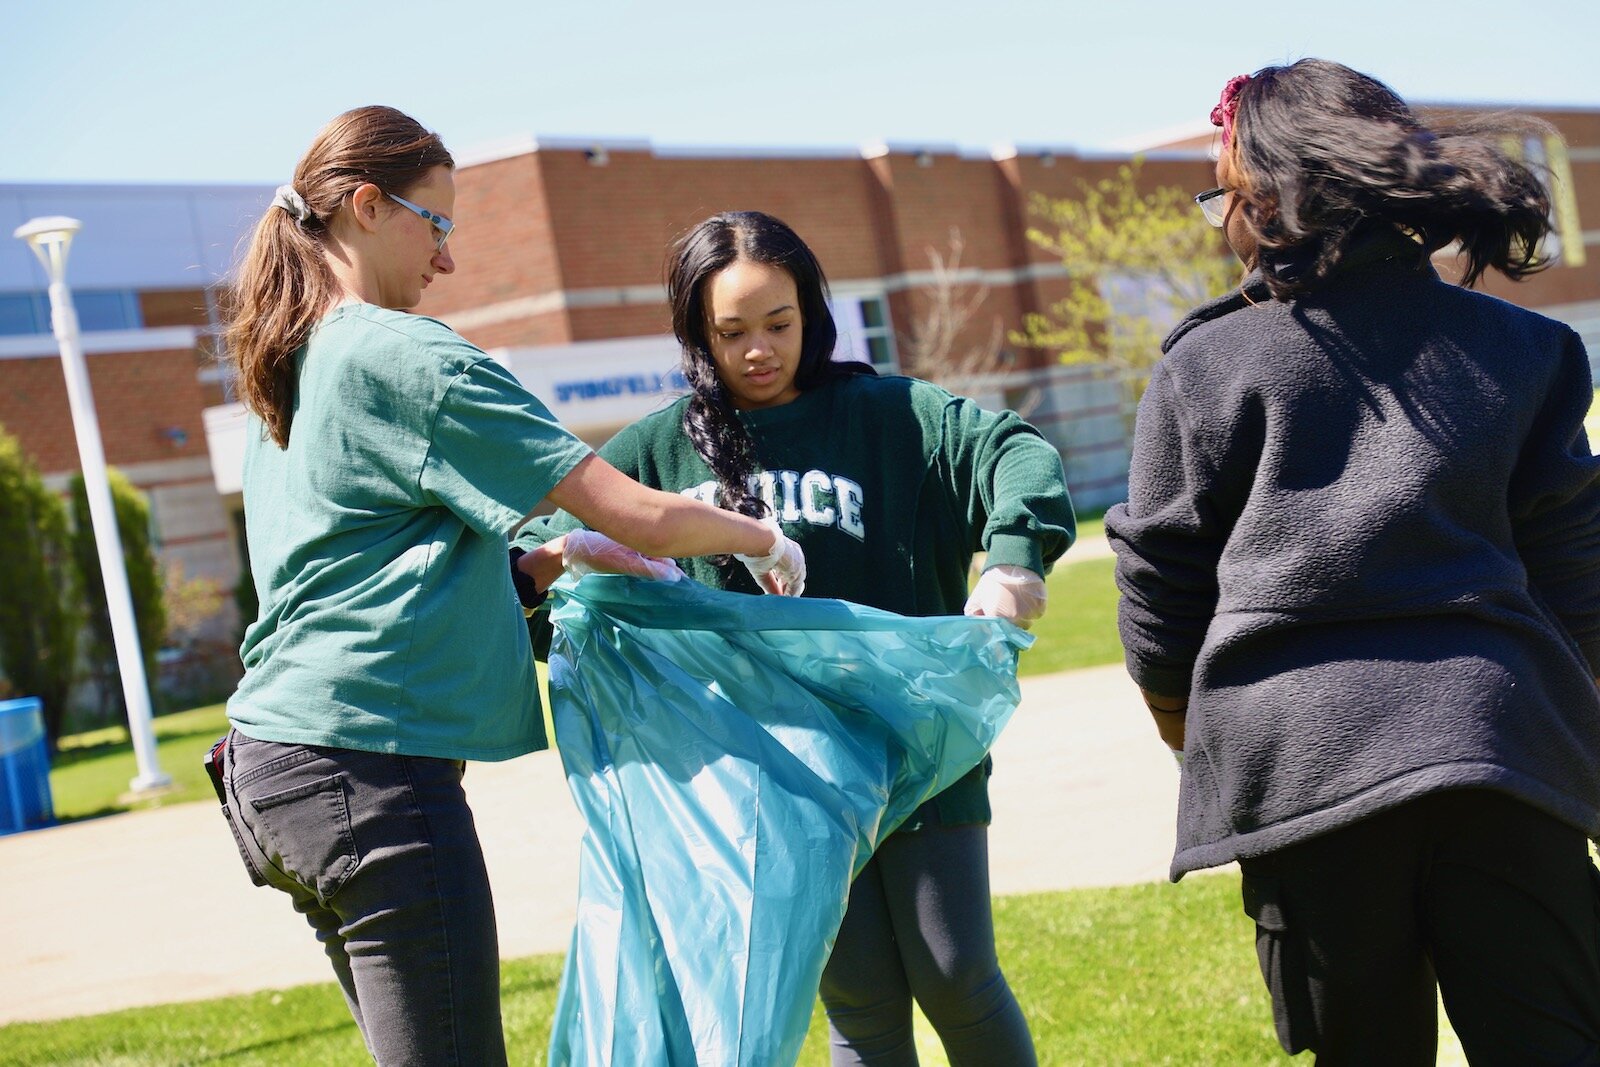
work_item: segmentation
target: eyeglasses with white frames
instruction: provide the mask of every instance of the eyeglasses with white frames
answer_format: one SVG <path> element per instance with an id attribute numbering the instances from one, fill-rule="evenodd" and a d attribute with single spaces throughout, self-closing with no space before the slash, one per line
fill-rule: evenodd
<path id="1" fill-rule="evenodd" d="M 431 211 L 392 193 L 385 193 L 390 199 L 428 221 L 434 229 L 436 237 L 436 251 L 443 252 L 446 243 L 453 233 L 455 225 L 449 218 Z"/>

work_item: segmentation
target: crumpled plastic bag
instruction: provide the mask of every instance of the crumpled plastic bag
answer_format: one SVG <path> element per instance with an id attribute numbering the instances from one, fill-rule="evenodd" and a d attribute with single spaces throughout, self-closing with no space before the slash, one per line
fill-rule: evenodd
<path id="1" fill-rule="evenodd" d="M 1018 702 L 1017 656 L 1034 638 L 1003 620 L 965 617 L 909 618 L 840 601 L 722 593 L 686 579 L 668 584 L 619 575 L 591 575 L 552 589 L 551 702 L 556 738 L 573 796 L 588 825 L 581 852 L 578 914 L 552 1026 L 551 1065 L 779 1065 L 795 1063 L 806 1034 L 821 974 L 844 914 L 850 883 L 880 842 L 922 803 L 981 762 Z"/>

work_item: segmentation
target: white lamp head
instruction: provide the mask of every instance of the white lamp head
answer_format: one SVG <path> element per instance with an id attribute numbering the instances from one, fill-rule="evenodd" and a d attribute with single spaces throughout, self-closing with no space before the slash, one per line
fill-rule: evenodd
<path id="1" fill-rule="evenodd" d="M 82 223 L 77 219 L 61 216 L 49 216 L 32 219 L 15 230 L 13 236 L 28 243 L 40 260 L 53 282 L 58 282 L 64 279 L 68 251 L 73 237 L 82 227 Z"/>

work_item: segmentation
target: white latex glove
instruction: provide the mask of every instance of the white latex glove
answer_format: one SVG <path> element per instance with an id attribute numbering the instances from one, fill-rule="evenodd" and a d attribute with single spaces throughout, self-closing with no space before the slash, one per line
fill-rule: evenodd
<path id="1" fill-rule="evenodd" d="M 1043 614 L 1046 606 L 1046 587 L 1043 578 L 1027 568 L 1014 565 L 1001 564 L 984 570 L 963 609 L 966 615 L 1004 618 L 1026 629 Z"/>
<path id="2" fill-rule="evenodd" d="M 674 560 L 645 556 L 598 532 L 587 530 L 574 530 L 564 535 L 562 554 L 563 567 L 569 572 L 578 576 L 594 573 L 621 573 L 670 582 L 685 576 Z"/>
<path id="3" fill-rule="evenodd" d="M 769 516 L 761 521 L 774 532 L 776 539 L 770 552 L 762 557 L 736 554 L 736 558 L 743 563 L 761 587 L 770 593 L 800 597 L 803 593 L 807 571 L 803 553 L 798 544 L 784 535 L 775 518 Z"/>

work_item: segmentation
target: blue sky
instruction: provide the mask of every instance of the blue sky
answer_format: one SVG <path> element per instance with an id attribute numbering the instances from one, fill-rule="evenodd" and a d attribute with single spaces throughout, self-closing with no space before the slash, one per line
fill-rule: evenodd
<path id="1" fill-rule="evenodd" d="M 949 144 L 980 150 L 1005 142 L 1107 148 L 1142 134 L 1203 120 L 1227 76 L 1307 55 L 1321 55 L 1373 73 L 1414 101 L 1600 105 L 1600 2 L 1590 0 L 1527 3 L 1425 0 L 1236 6 L 1215 3 L 987 0 L 962 4 L 817 0 L 786 4 L 708 0 L 416 3 L 398 0 L 383 4 L 71 0 L 2 0 L 0 14 L 8 49 L 0 68 L 0 181 L 175 182 L 281 182 L 320 124 L 347 107 L 377 102 L 399 106 L 441 133 L 457 152 L 517 135 L 650 140 L 660 146 L 850 148 L 876 141 Z"/>

